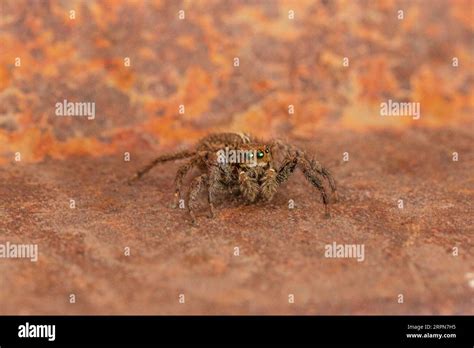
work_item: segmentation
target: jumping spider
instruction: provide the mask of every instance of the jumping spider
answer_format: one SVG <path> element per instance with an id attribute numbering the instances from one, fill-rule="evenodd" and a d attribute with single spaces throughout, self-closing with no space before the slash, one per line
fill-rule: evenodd
<path id="1" fill-rule="evenodd" d="M 337 198 L 336 184 L 330 172 L 317 161 L 309 158 L 305 152 L 278 140 L 268 143 L 260 141 L 248 134 L 234 133 L 218 133 L 208 135 L 199 141 L 194 151 L 183 151 L 158 157 L 138 172 L 130 179 L 129 183 L 140 178 L 155 166 L 164 162 L 183 159 L 189 160 L 178 169 L 175 179 L 175 194 L 173 207 L 177 207 L 181 197 L 183 182 L 186 175 L 192 168 L 197 167 L 201 173 L 193 179 L 190 185 L 188 203 L 188 208 L 193 224 L 196 224 L 195 211 L 197 207 L 197 197 L 204 187 L 207 191 L 207 196 L 210 212 L 210 217 L 214 217 L 214 206 L 215 196 L 222 191 L 241 195 L 249 202 L 253 202 L 260 198 L 266 201 L 270 201 L 281 184 L 285 182 L 298 166 L 309 182 L 319 190 L 324 204 L 326 217 L 330 216 L 329 199 L 323 183 L 323 177 L 327 180 L 336 200 Z M 283 155 L 283 159 L 278 166 L 273 155 L 279 152 Z M 234 161 L 229 161 L 228 154 L 234 154 Z"/>

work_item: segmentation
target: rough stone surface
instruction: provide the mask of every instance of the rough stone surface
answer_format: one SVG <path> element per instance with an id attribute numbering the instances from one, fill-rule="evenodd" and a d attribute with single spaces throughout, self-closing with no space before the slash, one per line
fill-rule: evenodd
<path id="1" fill-rule="evenodd" d="M 202 210 L 199 227 L 191 227 L 186 211 L 170 209 L 173 193 L 173 177 L 178 165 L 174 163 L 156 168 L 133 186 L 123 185 L 123 180 L 157 154 L 150 152 L 132 152 L 132 162 L 126 163 L 121 155 L 98 158 L 73 156 L 64 160 L 48 159 L 38 163 L 13 163 L 0 167 L 0 242 L 23 243 L 38 243 L 40 256 L 37 263 L 18 259 L 0 259 L 0 314 L 290 314 L 473 314 L 473 281 L 474 274 L 472 213 L 473 209 L 473 134 L 466 127 L 441 130 L 418 128 L 397 131 L 343 132 L 333 129 L 320 134 L 316 140 L 295 142 L 312 152 L 333 171 L 340 187 L 340 201 L 332 207 L 332 218 L 324 219 L 322 205 L 316 191 L 297 172 L 269 204 L 245 205 L 223 198 L 217 208 L 218 216 L 210 221 Z M 324 246 L 333 242 L 365 244 L 365 260 L 324 258 Z M 296 209 L 288 210 L 288 199 L 295 200 Z M 459 162 L 452 162 L 452 151 L 459 152 Z M 349 162 L 342 162 L 342 153 L 349 151 Z M 186 304 L 178 304 L 179 294 L 185 294 Z M 295 294 L 295 304 L 288 304 L 288 294 Z M 67 302 L 71 293 L 76 295 L 76 304 Z M 124 247 L 131 247 L 131 257 L 124 256 Z M 69 199 L 76 200 L 76 209 L 69 208 Z M 404 209 L 398 209 L 397 200 L 404 199 Z M 240 256 L 233 256 L 234 247 L 240 247 Z M 397 303 L 399 293 L 404 295 L 404 304 Z M 453 256 L 453 247 L 459 247 L 459 256 Z"/>

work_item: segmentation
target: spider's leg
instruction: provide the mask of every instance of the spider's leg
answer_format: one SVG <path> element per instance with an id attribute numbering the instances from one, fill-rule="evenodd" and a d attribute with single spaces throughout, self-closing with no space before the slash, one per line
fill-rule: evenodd
<path id="1" fill-rule="evenodd" d="M 297 163 L 297 157 L 293 157 L 287 156 L 280 167 L 277 172 L 276 180 L 278 184 L 281 184 L 288 180 L 289 176 L 293 173 L 296 167 Z"/>
<path id="2" fill-rule="evenodd" d="M 274 139 L 276 140 L 273 140 L 270 146 L 273 152 L 274 151 L 280 151 L 287 155 L 289 154 L 292 148 L 292 147 L 283 141 L 279 139 Z"/>
<path id="3" fill-rule="evenodd" d="M 220 191 L 224 191 L 224 186 L 221 182 L 221 170 L 219 166 L 215 165 L 211 165 L 209 169 L 208 188 L 208 201 L 210 209 L 210 217 L 215 217 L 214 203 L 216 194 Z"/>
<path id="4" fill-rule="evenodd" d="M 321 180 L 318 178 L 317 171 L 312 168 L 310 163 L 307 159 L 300 155 L 296 155 L 298 156 L 298 166 L 301 170 L 308 181 L 319 190 L 325 207 L 325 213 L 326 217 L 330 217 L 329 201 L 328 196 L 326 190 L 323 185 Z"/>
<path id="5" fill-rule="evenodd" d="M 175 181 L 175 188 L 174 201 L 172 207 L 175 208 L 178 206 L 179 201 L 181 198 L 181 190 L 183 183 L 183 181 L 186 175 L 189 171 L 189 170 L 195 166 L 196 166 L 198 158 L 197 157 L 193 157 L 192 159 L 180 167 L 179 168 L 176 174 Z"/>
<path id="6" fill-rule="evenodd" d="M 322 166 L 318 161 L 314 160 L 313 160 L 309 163 L 311 163 L 311 168 L 317 172 L 321 176 L 325 178 L 328 182 L 331 188 L 332 193 L 334 198 L 334 201 L 338 202 L 338 198 L 337 187 L 336 182 L 329 170 Z"/>
<path id="7" fill-rule="evenodd" d="M 239 185 L 240 191 L 245 198 L 250 202 L 254 202 L 259 192 L 259 186 L 256 180 L 248 175 L 248 173 L 244 171 L 240 171 L 238 181 L 239 179 Z"/>
<path id="8" fill-rule="evenodd" d="M 149 171 L 155 166 L 162 163 L 169 161 L 181 159 L 190 157 L 195 155 L 196 153 L 197 152 L 187 151 L 182 151 L 180 152 L 174 153 L 160 156 L 155 159 L 152 161 L 150 163 L 140 170 L 136 172 L 134 176 L 128 180 L 129 185 L 130 184 L 134 181 L 139 179 L 145 174 Z"/>
<path id="9" fill-rule="evenodd" d="M 196 201 L 201 190 L 203 186 L 207 187 L 208 179 L 208 174 L 201 174 L 193 179 L 191 183 L 191 185 L 189 193 L 188 204 L 188 208 L 192 221 L 193 225 L 197 225 L 196 218 L 194 212 L 195 211 L 197 206 L 197 202 Z"/>
<path id="10" fill-rule="evenodd" d="M 285 182 L 294 171 L 297 166 L 299 167 L 308 181 L 319 190 L 325 207 L 325 214 L 327 217 L 330 215 L 329 202 L 327 194 L 325 189 L 321 181 L 317 175 L 317 171 L 312 168 L 310 162 L 300 154 L 297 153 L 292 156 L 288 156 L 283 162 L 277 173 L 277 180 L 278 184 Z"/>
<path id="11" fill-rule="evenodd" d="M 270 201 L 273 197 L 277 190 L 278 186 L 277 178 L 277 174 L 275 170 L 273 168 L 269 168 L 265 173 L 262 182 L 261 190 L 263 198 L 267 201 Z"/>

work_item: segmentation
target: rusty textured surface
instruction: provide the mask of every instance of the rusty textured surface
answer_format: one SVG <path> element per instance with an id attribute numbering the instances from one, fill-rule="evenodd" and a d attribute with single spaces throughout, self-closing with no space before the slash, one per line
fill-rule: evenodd
<path id="1" fill-rule="evenodd" d="M 2 237 L 14 242 L 28 241 L 40 244 L 40 258 L 36 264 L 23 260 L 5 260 L 0 263 L 2 282 L 0 297 L 2 313 L 186 313 L 199 314 L 222 313 L 385 313 L 473 313 L 472 292 L 467 276 L 474 267 L 472 234 L 473 162 L 472 133 L 459 129 L 437 131 L 418 129 L 397 133 L 390 131 L 340 136 L 336 130 L 321 136 L 317 142 L 301 143 L 333 169 L 340 184 L 341 201 L 333 206 L 333 218 L 324 220 L 322 205 L 316 193 L 304 180 L 301 174 L 295 175 L 276 196 L 272 203 L 261 205 L 245 205 L 225 200 L 218 206 L 218 215 L 213 221 L 201 215 L 199 227 L 191 227 L 186 212 L 169 208 L 173 195 L 172 180 L 177 164 L 158 168 L 131 187 L 121 181 L 151 157 L 153 153 L 140 153 L 132 162 L 125 164 L 120 156 L 97 159 L 74 157 L 63 161 L 51 160 L 38 164 L 11 165 L 0 169 L 2 207 L 0 225 Z M 365 260 L 324 258 L 324 244 L 333 243 L 365 243 Z M 349 163 L 335 160 L 349 144 L 352 148 Z M 451 151 L 455 147 L 462 154 L 458 162 L 452 162 Z M 79 302 L 73 305 L 67 302 L 69 293 L 76 293 Z M 405 208 L 401 211 L 396 204 L 399 197 L 405 200 Z M 185 293 L 186 305 L 178 304 L 179 293 Z M 78 202 L 75 209 L 68 208 L 71 196 Z M 296 206 L 294 210 L 288 210 L 288 199 L 294 199 Z M 123 251 L 126 246 L 131 247 L 131 257 L 124 257 Z M 289 293 L 295 294 L 296 304 L 288 304 Z M 241 256 L 233 256 L 234 246 L 240 247 Z M 397 295 L 404 294 L 404 304 L 397 304 Z M 460 248 L 458 257 L 451 254 L 454 246 Z"/>
<path id="2" fill-rule="evenodd" d="M 474 260 L 473 256 L 473 127 L 474 85 L 472 40 L 474 26 L 472 1 L 203 1 L 49 1 L 1 0 L 0 9 L 0 242 L 39 243 L 40 261 L 0 259 L 0 314 L 182 314 L 311 313 L 326 314 L 473 313 Z M 312 152 L 333 171 L 340 186 L 341 201 L 333 206 L 333 218 L 324 220 L 318 195 L 297 173 L 268 205 L 245 205 L 223 199 L 215 220 L 200 216 L 200 227 L 191 228 L 186 212 L 169 208 L 177 163 L 159 167 L 130 188 L 122 182 L 156 154 L 191 146 L 198 138 L 212 131 L 250 132 L 263 138 L 282 137 Z M 55 116 L 55 104 L 64 100 L 96 103 L 96 119 L 90 120 Z M 366 261 L 324 258 L 324 244 L 333 243 L 364 243 Z M 421 118 L 380 116 L 380 103 L 389 99 L 421 103 Z M 77 294 L 77 304 L 67 302 L 70 293 Z M 177 303 L 180 292 L 186 295 L 186 305 Z M 131 152 L 131 162 L 123 162 L 123 152 Z M 178 20 L 178 10 L 185 9 L 185 20 Z M 296 202 L 295 210 L 288 210 L 289 198 Z M 405 200 L 404 210 L 397 208 L 397 199 Z M 69 209 L 69 199 L 76 199 L 77 208 Z M 131 247 L 131 257 L 123 256 L 124 247 Z M 404 294 L 404 304 L 397 304 L 397 294 Z M 295 294 L 295 304 L 288 304 L 289 293 Z M 131 58 L 131 67 L 123 66 L 125 56 Z M 241 60 L 239 68 L 232 66 L 235 56 Z M 289 10 L 295 10 L 295 20 L 288 20 Z M 185 104 L 185 114 L 178 114 L 179 104 Z M 460 153 L 458 162 L 452 161 L 452 152 Z M 345 151 L 351 156 L 347 163 L 341 159 Z M 396 18 L 400 8 L 404 11 L 404 20 Z M 349 66 L 342 66 L 343 57 L 349 57 Z M 288 105 L 293 105 L 296 113 L 289 115 Z M 459 248 L 459 256 L 453 256 L 452 247 Z M 237 245 L 242 255 L 232 256 Z M 21 58 L 21 66 L 15 66 L 15 58 Z"/>

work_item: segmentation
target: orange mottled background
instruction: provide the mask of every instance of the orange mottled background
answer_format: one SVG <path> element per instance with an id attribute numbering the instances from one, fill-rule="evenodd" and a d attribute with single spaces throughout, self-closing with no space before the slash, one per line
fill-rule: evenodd
<path id="1" fill-rule="evenodd" d="M 366 1 L 215 1 L 209 0 L 187 1 L 66 1 L 0 0 L 0 163 L 13 162 L 15 152 L 20 152 L 23 160 L 32 162 L 75 155 L 99 156 L 134 149 L 168 147 L 188 144 L 210 131 L 247 131 L 264 137 L 283 136 L 310 138 L 327 128 L 362 131 L 383 127 L 441 126 L 471 124 L 474 103 L 473 82 L 473 56 L 474 2 L 470 0 Z M 421 119 L 379 117 L 380 103 L 388 100 L 421 102 Z M 96 102 L 96 119 L 55 117 L 55 103 L 64 101 Z M 179 10 L 184 10 L 185 20 L 178 19 Z M 289 116 L 288 107 L 294 105 L 295 114 Z M 181 103 L 186 107 L 184 115 L 178 112 Z M 459 60 L 459 67 L 452 66 L 454 56 Z M 349 66 L 343 66 L 343 57 L 349 58 Z M 126 57 L 130 58 L 130 67 L 123 65 Z M 403 20 L 398 19 L 399 9 L 405 14 Z M 236 56 L 240 61 L 239 68 L 233 65 Z M 15 58 L 21 58 L 21 66 L 15 66 Z M 289 11 L 294 11 L 294 19 L 288 19 Z"/>

